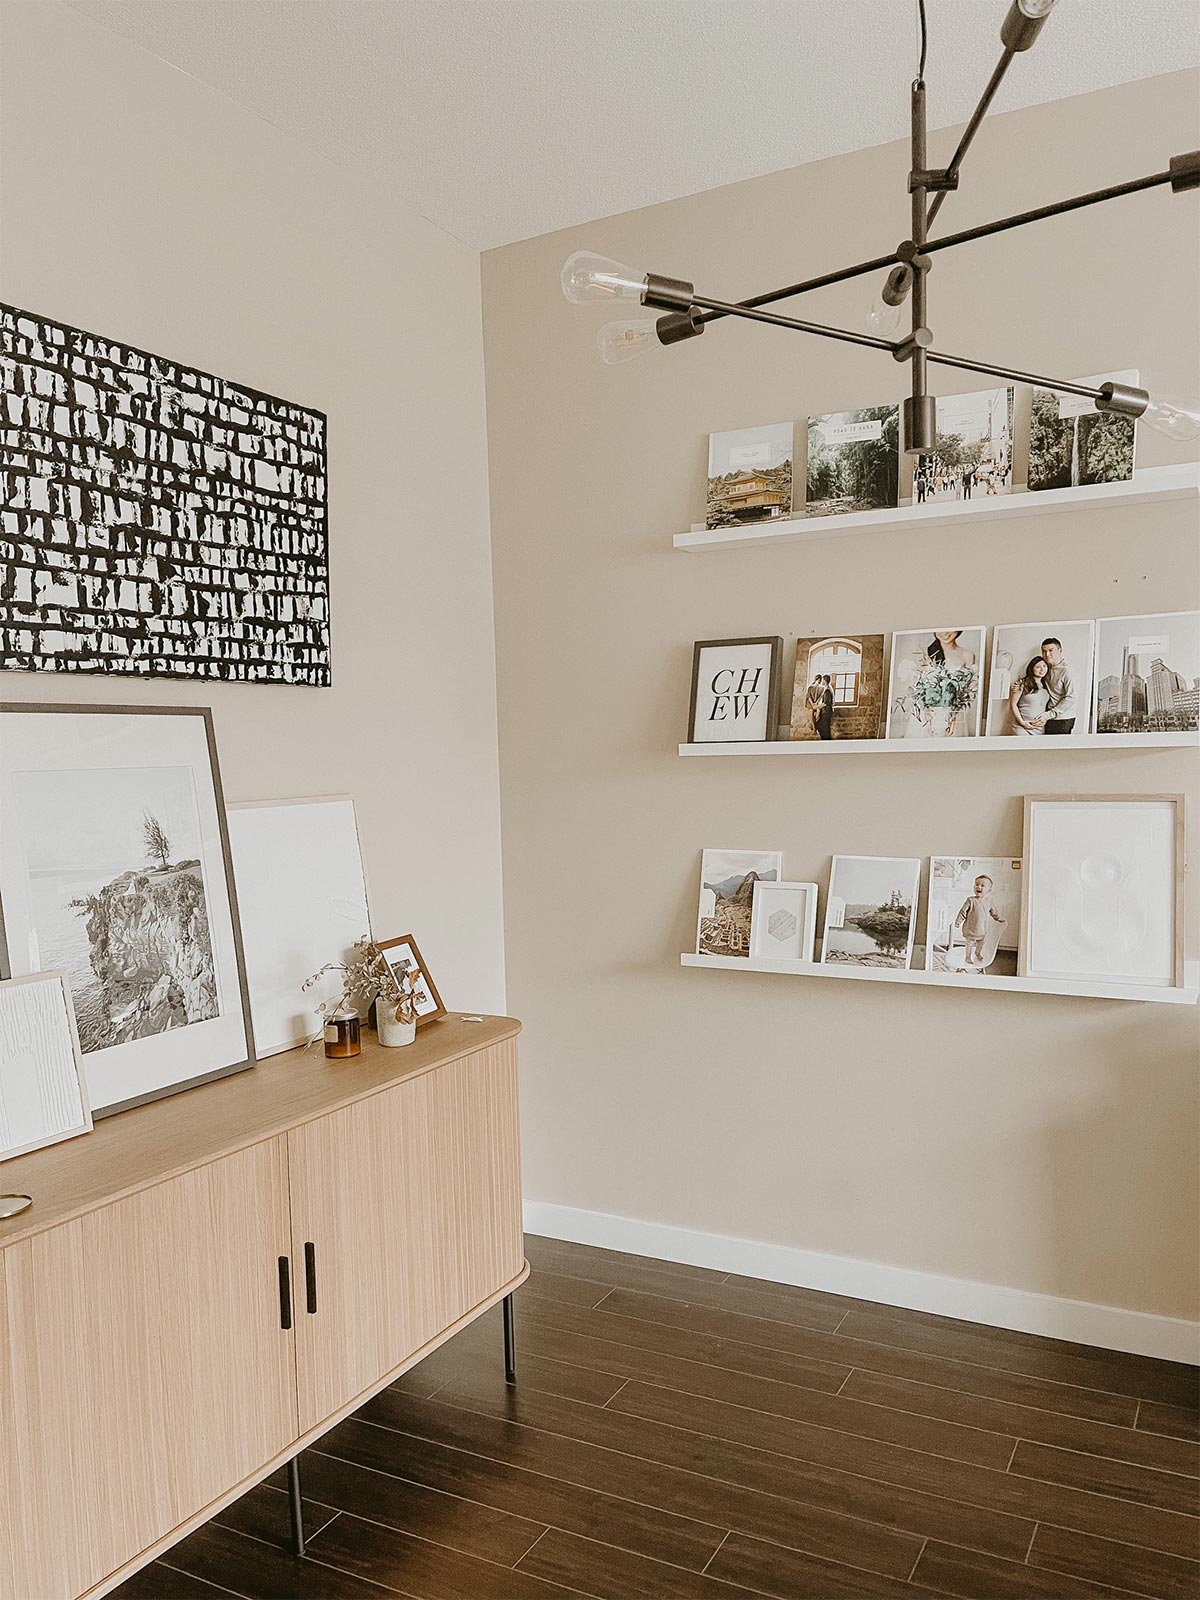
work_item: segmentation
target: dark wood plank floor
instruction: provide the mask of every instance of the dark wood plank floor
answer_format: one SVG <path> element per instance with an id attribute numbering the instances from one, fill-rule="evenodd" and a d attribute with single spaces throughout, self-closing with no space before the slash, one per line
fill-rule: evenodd
<path id="1" fill-rule="evenodd" d="M 531 1280 L 517 1295 L 518 1386 L 504 1385 L 499 1311 L 492 1312 L 333 1430 L 301 1459 L 311 1554 L 299 1563 L 286 1552 L 287 1507 L 282 1474 L 257 1488 L 115 1592 L 124 1600 L 354 1600 L 398 1594 L 422 1600 L 706 1600 L 958 1597 L 962 1600 L 1194 1599 L 1200 1595 L 1200 1458 L 1197 1369 L 596 1249 L 530 1237 Z"/>

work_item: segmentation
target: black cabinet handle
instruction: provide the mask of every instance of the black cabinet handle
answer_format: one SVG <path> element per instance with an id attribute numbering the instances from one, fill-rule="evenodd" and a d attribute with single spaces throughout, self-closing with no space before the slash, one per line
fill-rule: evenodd
<path id="1" fill-rule="evenodd" d="M 290 1262 L 287 1256 L 279 1256 L 278 1262 L 281 1329 L 290 1330 L 292 1326 L 292 1311 L 290 1277 Z"/>
<path id="2" fill-rule="evenodd" d="M 315 1246 L 313 1242 L 306 1242 L 304 1247 L 306 1282 L 306 1309 L 309 1314 L 315 1314 L 317 1310 L 317 1301 L 315 1255 Z"/>

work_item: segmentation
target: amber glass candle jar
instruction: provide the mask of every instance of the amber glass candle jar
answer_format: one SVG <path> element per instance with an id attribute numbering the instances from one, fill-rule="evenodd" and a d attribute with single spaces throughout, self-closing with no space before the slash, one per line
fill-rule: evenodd
<path id="1" fill-rule="evenodd" d="M 327 1058 L 343 1059 L 358 1056 L 361 1050 L 360 1019 L 356 1014 L 335 1016 L 327 1020 L 324 1027 L 324 1053 Z"/>

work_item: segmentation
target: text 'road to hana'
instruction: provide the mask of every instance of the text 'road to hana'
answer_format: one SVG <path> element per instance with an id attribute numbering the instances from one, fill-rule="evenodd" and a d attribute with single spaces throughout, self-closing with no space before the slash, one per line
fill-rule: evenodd
<path id="1" fill-rule="evenodd" d="M 324 415 L 98 336 L 0 305 L 0 667 L 19 670 L 96 671 L 325 686 L 330 678 Z"/>

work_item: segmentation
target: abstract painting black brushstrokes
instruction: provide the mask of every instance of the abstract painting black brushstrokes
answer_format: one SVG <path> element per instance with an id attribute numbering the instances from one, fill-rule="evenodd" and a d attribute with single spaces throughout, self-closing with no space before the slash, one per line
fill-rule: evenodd
<path id="1" fill-rule="evenodd" d="M 330 681 L 325 415 L 144 351 L 0 304 L 0 667 L 28 671 L 95 672 L 324 686 Z"/>

